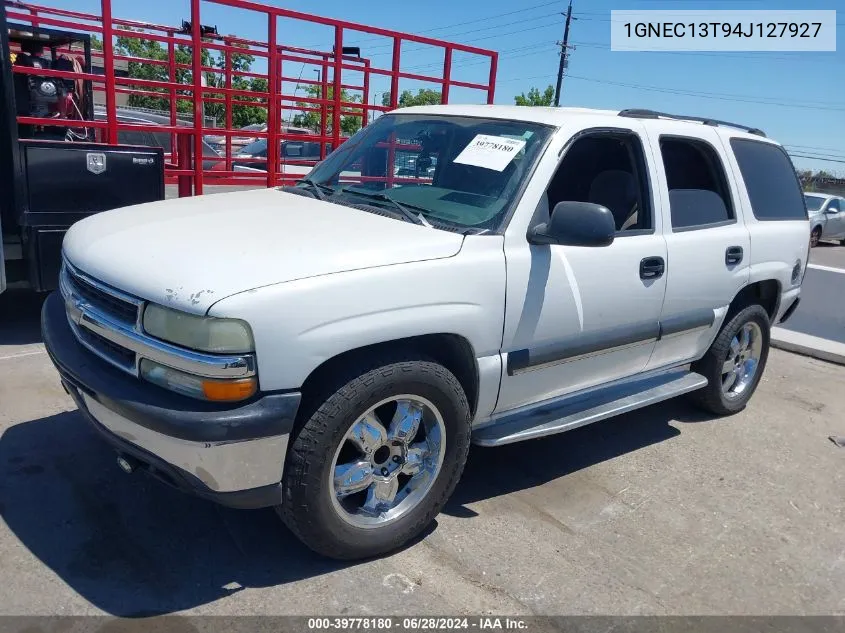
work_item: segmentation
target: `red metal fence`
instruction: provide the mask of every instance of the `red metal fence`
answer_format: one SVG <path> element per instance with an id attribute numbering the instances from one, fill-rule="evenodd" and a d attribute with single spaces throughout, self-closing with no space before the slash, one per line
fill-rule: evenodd
<path id="1" fill-rule="evenodd" d="M 182 0 L 190 9 L 190 24 L 175 27 L 113 17 L 110 0 L 101 0 L 100 15 L 77 12 L 9 0 L 5 0 L 8 22 L 89 34 L 102 41 L 102 50 L 94 53 L 102 62 L 103 76 L 89 71 L 80 73 L 14 66 L 14 73 L 86 80 L 105 93 L 105 120 L 49 119 L 19 116 L 19 124 L 95 129 L 98 141 L 115 145 L 122 130 L 166 132 L 172 135 L 166 166 L 167 182 L 180 182 L 180 195 L 202 194 L 204 184 L 265 184 L 269 187 L 295 180 L 288 166 L 309 162 L 291 160 L 269 150 L 265 173 L 232 169 L 232 142 L 226 142 L 221 156 L 204 156 L 203 135 L 216 134 L 230 139 L 247 135 L 232 125 L 233 106 L 248 105 L 266 111 L 267 131 L 249 132 L 250 137 L 267 138 L 267 149 L 279 147 L 282 141 L 318 141 L 322 158 L 329 143 L 335 149 L 344 140 L 341 127 L 342 117 L 360 117 L 362 126 L 368 124 L 371 113 L 388 111 L 397 107 L 402 80 L 415 80 L 439 85 L 443 104 L 449 101 L 450 88 L 457 87 L 479 90 L 487 103 L 493 103 L 498 54 L 491 50 L 268 6 L 246 0 Z M 266 40 L 254 40 L 203 30 L 202 7 L 211 3 L 258 16 L 266 22 Z M 149 96 L 168 101 L 169 125 L 131 124 L 118 120 L 117 94 Z M 327 51 L 288 46 L 281 42 L 278 23 L 281 18 L 329 27 L 334 33 Z M 344 53 L 344 37 L 350 33 L 385 37 L 392 45 L 390 68 L 376 67 L 369 58 Z M 403 71 L 402 44 L 409 41 L 443 51 L 442 73 L 428 75 Z M 456 52 L 489 58 L 488 83 L 474 83 L 452 79 L 453 57 Z M 135 57 L 114 52 L 117 37 L 157 41 L 167 48 L 167 60 Z M 115 60 L 126 62 L 166 66 L 166 82 L 115 75 Z M 313 135 L 283 131 L 283 113 L 318 112 L 320 125 Z M 369 103 L 370 83 L 374 75 L 389 79 L 389 105 Z M 222 128 L 206 127 L 203 114 L 206 102 L 224 104 L 225 118 Z M 247 54 L 266 63 L 266 73 L 233 69 L 232 59 L 235 54 Z M 266 80 L 266 91 L 236 89 L 232 87 L 236 76 Z M 321 86 L 317 97 L 284 93 L 282 88 L 285 83 Z M 296 77 L 289 70 L 293 64 L 306 64 L 319 67 L 319 80 Z M 191 102 L 194 121 L 187 125 L 178 120 L 178 101 Z M 203 50 L 222 60 L 222 68 L 203 65 Z M 361 101 L 343 101 L 344 89 L 362 92 Z M 176 51 L 190 49 L 190 64 L 177 63 Z M 360 84 L 344 80 L 344 71 L 364 77 Z M 203 163 L 224 163 L 212 169 L 203 167 Z M 215 78 L 210 86 L 204 77 Z"/>

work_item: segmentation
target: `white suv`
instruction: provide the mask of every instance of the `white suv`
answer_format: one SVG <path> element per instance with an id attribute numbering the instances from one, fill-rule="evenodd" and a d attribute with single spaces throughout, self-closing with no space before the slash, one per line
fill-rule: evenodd
<path id="1" fill-rule="evenodd" d="M 756 130 L 716 121 L 644 111 L 449 105 L 401 109 L 381 117 L 348 140 L 295 187 L 186 198 L 109 211 L 78 222 L 66 235 L 60 292 L 47 299 L 42 314 L 44 342 L 77 406 L 118 450 L 123 470 L 144 469 L 175 486 L 234 507 L 276 506 L 287 525 L 310 547 L 327 556 L 352 559 L 391 551 L 418 535 L 441 509 L 460 478 L 471 443 L 494 446 L 557 433 L 682 394 L 718 416 L 744 408 L 766 368 L 771 324 L 784 321 L 797 306 L 808 255 L 808 217 L 798 179 L 785 150 Z"/>

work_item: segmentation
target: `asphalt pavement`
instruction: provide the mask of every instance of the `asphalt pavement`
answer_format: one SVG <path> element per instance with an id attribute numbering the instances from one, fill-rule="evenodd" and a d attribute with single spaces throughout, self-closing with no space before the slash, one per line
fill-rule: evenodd
<path id="1" fill-rule="evenodd" d="M 801 302 L 793 315 L 781 328 L 845 344 L 845 246 L 823 244 L 811 250 L 810 263 L 802 285 Z"/>

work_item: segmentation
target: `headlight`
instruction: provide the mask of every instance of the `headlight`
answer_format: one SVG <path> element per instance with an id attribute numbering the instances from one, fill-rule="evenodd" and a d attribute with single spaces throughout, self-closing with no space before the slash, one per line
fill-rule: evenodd
<path id="1" fill-rule="evenodd" d="M 230 402 L 243 400 L 255 394 L 257 390 L 257 381 L 255 377 L 231 380 L 218 380 L 192 375 L 157 363 L 146 359 L 140 359 L 140 374 L 145 380 L 177 393 L 199 399 L 221 402 L 225 401 Z"/>
<path id="2" fill-rule="evenodd" d="M 251 330 L 248 324 L 242 320 L 222 318 L 198 316 L 166 308 L 156 304 L 147 304 L 143 316 L 143 327 L 146 333 L 166 341 L 195 350 L 216 353 L 245 353 L 254 351 L 254 343 Z"/>

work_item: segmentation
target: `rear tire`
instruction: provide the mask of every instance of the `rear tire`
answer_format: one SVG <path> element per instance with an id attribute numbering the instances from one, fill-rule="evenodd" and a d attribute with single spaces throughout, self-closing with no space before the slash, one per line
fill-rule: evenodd
<path id="1" fill-rule="evenodd" d="M 707 352 L 700 360 L 692 364 L 691 370 L 708 378 L 708 386 L 689 394 L 690 400 L 700 408 L 717 415 L 730 415 L 744 409 L 757 387 L 767 362 L 770 340 L 770 323 L 768 314 L 762 306 L 755 304 L 745 308 L 738 313 L 724 326 Z"/>
<path id="2" fill-rule="evenodd" d="M 422 533 L 444 506 L 461 476 L 470 446 L 470 410 L 464 391 L 455 376 L 443 366 L 420 355 L 370 359 L 349 366 L 329 385 L 325 385 L 312 404 L 312 412 L 290 443 L 283 483 L 283 502 L 278 510 L 283 520 L 302 542 L 319 554 L 336 559 L 349 560 L 376 556 L 398 549 Z"/>
<path id="3" fill-rule="evenodd" d="M 822 231 L 820 227 L 816 227 L 811 231 L 810 242 L 810 247 L 812 248 L 817 247 L 821 238 Z"/>

